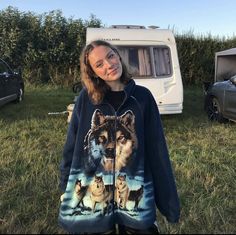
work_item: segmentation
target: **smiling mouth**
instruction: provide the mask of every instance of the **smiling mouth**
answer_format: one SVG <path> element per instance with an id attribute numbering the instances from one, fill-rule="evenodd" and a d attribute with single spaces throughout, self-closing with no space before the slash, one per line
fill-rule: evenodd
<path id="1" fill-rule="evenodd" d="M 117 73 L 118 69 L 119 68 L 117 68 L 113 70 L 107 75 L 112 75 Z"/>

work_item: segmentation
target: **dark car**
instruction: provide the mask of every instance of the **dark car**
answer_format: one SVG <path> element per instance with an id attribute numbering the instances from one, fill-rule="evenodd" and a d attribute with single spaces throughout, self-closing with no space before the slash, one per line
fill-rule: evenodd
<path id="1" fill-rule="evenodd" d="M 22 78 L 21 73 L 14 72 L 10 67 L 4 60 L 0 59 L 0 106 L 13 101 L 19 102 L 22 101 L 24 93 L 24 83 Z"/>
<path id="2" fill-rule="evenodd" d="M 229 120 L 236 121 L 236 74 L 226 81 L 216 82 L 206 90 L 205 102 L 205 106 L 204 107 L 207 113 L 209 120 L 216 121 L 223 123 Z"/>

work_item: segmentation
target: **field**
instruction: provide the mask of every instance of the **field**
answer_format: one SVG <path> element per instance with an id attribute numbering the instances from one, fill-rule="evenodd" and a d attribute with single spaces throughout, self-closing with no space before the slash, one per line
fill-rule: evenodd
<path id="1" fill-rule="evenodd" d="M 66 135 L 67 127 L 67 115 L 48 115 L 48 112 L 65 111 L 67 105 L 73 102 L 74 96 L 71 90 L 52 87 L 27 87 L 24 101 L 19 104 L 10 104 L 0 108 L 0 225 L 0 233 L 46 234 L 64 234 L 63 230 L 58 227 L 57 222 L 60 192 L 58 188 L 59 178 L 59 164 Z M 194 86 L 184 87 L 184 109 L 183 114 L 162 116 L 163 123 L 181 203 L 181 218 L 178 224 L 168 224 L 158 211 L 157 215 L 162 233 L 185 234 L 207 234 L 211 233 L 230 234 L 236 233 L 236 182 L 235 178 L 236 160 L 236 123 L 221 124 L 209 122 L 203 110 L 203 95 L 202 88 Z"/>

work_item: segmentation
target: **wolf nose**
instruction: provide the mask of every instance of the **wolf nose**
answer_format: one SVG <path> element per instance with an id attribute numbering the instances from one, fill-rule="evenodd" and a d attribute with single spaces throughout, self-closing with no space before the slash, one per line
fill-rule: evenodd
<path id="1" fill-rule="evenodd" d="M 106 152 L 106 155 L 110 157 L 114 156 L 114 149 L 112 148 L 107 148 L 105 152 Z"/>

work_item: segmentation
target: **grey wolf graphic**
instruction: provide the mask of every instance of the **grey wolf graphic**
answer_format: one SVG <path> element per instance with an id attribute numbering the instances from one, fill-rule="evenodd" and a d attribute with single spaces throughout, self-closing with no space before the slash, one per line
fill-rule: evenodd
<path id="1" fill-rule="evenodd" d="M 126 177 L 126 175 L 118 175 L 116 181 L 116 199 L 118 206 L 122 209 L 126 209 L 126 205 L 128 201 L 133 201 L 135 202 L 134 209 L 135 210 L 139 209 L 138 208 L 139 203 L 142 198 L 143 194 L 143 185 L 137 190 L 130 190 L 127 184 Z"/>
<path id="2" fill-rule="evenodd" d="M 114 158 L 115 160 L 115 170 L 118 171 L 122 168 L 126 166 L 130 160 L 134 151 L 137 147 L 137 139 L 135 131 L 135 117 L 132 111 L 127 111 L 122 115 L 118 117 L 112 116 L 105 116 L 101 111 L 97 109 L 93 115 L 91 124 L 91 128 L 85 137 L 84 142 L 84 150 L 87 151 L 88 159 L 86 164 L 89 169 L 95 170 L 97 166 L 101 163 L 105 171 L 112 171 L 114 166 Z"/>
<path id="3" fill-rule="evenodd" d="M 81 203 L 82 207 L 84 207 L 84 203 L 83 200 L 88 188 L 88 186 L 82 186 L 81 180 L 77 179 L 75 183 L 75 187 L 74 190 L 78 199 L 78 203 L 76 207 L 79 207 Z"/>
<path id="4" fill-rule="evenodd" d="M 112 199 L 112 194 L 113 196 L 112 189 L 112 185 L 105 185 L 103 180 L 102 176 L 95 176 L 94 180 L 90 186 L 89 190 L 91 194 L 90 193 L 90 197 L 92 204 L 92 209 L 93 213 L 95 212 L 96 204 L 98 203 L 102 203 L 102 208 L 103 214 L 105 214 L 105 210 L 109 204 L 109 203 Z M 108 210 L 107 211 L 108 213 Z"/>

